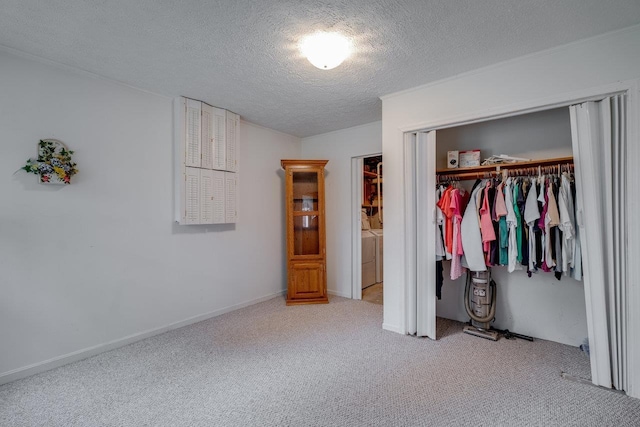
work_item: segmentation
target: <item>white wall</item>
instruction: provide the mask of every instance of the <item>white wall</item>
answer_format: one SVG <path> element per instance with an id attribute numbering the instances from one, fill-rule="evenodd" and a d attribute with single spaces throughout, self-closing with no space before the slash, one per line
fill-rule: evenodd
<path id="1" fill-rule="evenodd" d="M 552 273 L 539 272 L 528 278 L 525 271 L 507 272 L 505 267 L 492 267 L 492 275 L 497 284 L 498 294 L 495 327 L 523 334 L 576 346 L 580 345 L 587 336 L 586 308 L 583 283 L 564 276 L 559 282 Z M 461 150 L 480 149 L 482 158 L 497 154 L 505 154 L 534 159 L 572 156 L 572 147 L 569 111 L 568 107 L 439 130 L 436 133 L 436 163 L 438 168 L 446 168 L 448 150 Z M 438 316 L 467 322 L 469 318 L 464 307 L 464 291 L 466 275 L 455 281 L 449 280 L 450 262 L 445 262 L 445 279 L 442 291 L 442 299 L 437 301 L 436 310 Z M 470 190 L 474 180 L 461 182 Z"/>
<path id="2" fill-rule="evenodd" d="M 173 222 L 172 100 L 57 66 L 0 52 L 0 171 L 0 193 L 2 197 L 0 215 L 0 383 L 118 345 L 151 333 L 277 295 L 286 288 L 285 263 L 283 182 L 279 159 L 300 157 L 300 139 L 242 122 L 240 136 L 239 224 L 232 226 L 177 226 Z M 75 153 L 79 171 L 68 187 L 38 185 L 36 176 L 22 172 L 12 175 L 30 157 L 35 157 L 38 139 L 54 137 L 65 142 Z"/>
<path id="3" fill-rule="evenodd" d="M 558 102 L 574 99 L 579 94 L 607 85 L 612 89 L 626 86 L 618 82 L 638 78 L 640 74 L 640 25 L 631 28 L 496 65 L 422 87 L 383 97 L 383 153 L 385 160 L 385 249 L 384 328 L 401 332 L 405 330 L 404 210 L 403 185 L 403 131 L 432 127 L 466 120 L 473 117 L 487 117 L 530 108 L 541 107 L 552 99 Z M 639 301 L 637 289 L 639 285 L 638 277 L 631 277 L 633 293 L 630 303 L 632 320 L 629 324 L 637 324 Z M 630 136 L 632 149 L 630 163 L 639 162 L 637 132 Z M 630 237 L 629 256 L 639 255 L 637 228 Z M 633 365 L 636 384 L 640 387 L 640 367 Z M 632 207 L 640 207 L 635 193 L 628 200 Z M 638 176 L 635 169 L 631 178 L 633 183 Z M 638 389 L 631 395 L 640 396 Z M 640 343 L 640 337 L 635 336 L 635 341 Z"/>
<path id="4" fill-rule="evenodd" d="M 351 279 L 351 158 L 380 153 L 382 149 L 381 134 L 381 122 L 372 123 L 302 139 L 302 157 L 308 159 L 329 159 L 326 169 L 326 195 L 327 283 L 328 291 L 333 294 L 351 298 L 352 294 Z"/>

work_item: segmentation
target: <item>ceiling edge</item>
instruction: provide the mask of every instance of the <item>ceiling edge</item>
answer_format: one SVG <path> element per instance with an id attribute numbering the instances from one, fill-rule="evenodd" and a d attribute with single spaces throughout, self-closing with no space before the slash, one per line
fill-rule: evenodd
<path id="1" fill-rule="evenodd" d="M 388 100 L 403 95 L 431 87 L 437 86 L 447 82 L 461 78 L 476 75 L 500 67 L 507 65 L 519 63 L 528 59 L 543 56 L 563 50 L 568 47 L 605 39 L 616 37 L 621 34 L 635 31 L 640 28 L 640 24 L 636 24 L 631 26 L 575 41 L 539 51 L 492 64 L 486 66 L 450 76 L 411 88 L 379 96 L 382 101 Z"/>

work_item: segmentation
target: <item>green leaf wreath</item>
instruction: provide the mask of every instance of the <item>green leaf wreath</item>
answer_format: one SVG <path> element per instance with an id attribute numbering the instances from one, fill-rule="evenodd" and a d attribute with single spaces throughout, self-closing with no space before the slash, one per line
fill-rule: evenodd
<path id="1" fill-rule="evenodd" d="M 41 182 L 50 182 L 52 177 L 55 176 L 62 182 L 66 184 L 70 184 L 70 178 L 78 172 L 76 164 L 72 159 L 73 151 L 67 149 L 61 141 L 53 140 L 40 140 L 38 146 L 38 160 L 28 159 L 25 166 L 21 168 L 27 172 L 40 175 Z"/>

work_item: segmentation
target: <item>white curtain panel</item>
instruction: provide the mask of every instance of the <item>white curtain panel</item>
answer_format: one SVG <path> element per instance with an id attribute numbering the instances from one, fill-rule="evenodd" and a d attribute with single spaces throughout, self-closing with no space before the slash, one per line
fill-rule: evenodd
<path id="1" fill-rule="evenodd" d="M 404 189 L 405 211 L 405 281 L 406 285 L 405 304 L 405 333 L 413 335 L 417 333 L 417 287 L 416 280 L 417 258 L 416 238 L 417 234 L 416 212 L 417 210 L 415 184 L 416 186 L 416 133 L 404 133 Z"/>
<path id="2" fill-rule="evenodd" d="M 426 132 L 418 132 L 416 143 L 416 191 L 417 261 L 416 285 L 417 309 L 417 336 L 425 336 L 436 340 L 436 297 L 435 278 L 436 274 L 435 265 L 436 256 L 435 247 L 435 234 L 436 230 L 435 213 L 436 153 L 436 130 Z"/>
<path id="3" fill-rule="evenodd" d="M 597 385 L 624 390 L 626 386 L 625 327 L 626 312 L 625 307 L 625 250 L 626 222 L 624 201 L 625 181 L 625 97 L 621 94 L 596 102 L 587 102 L 570 107 L 572 139 L 577 186 L 576 190 L 577 220 L 581 235 L 584 272 L 584 280 L 591 362 L 592 382 Z"/>
<path id="4" fill-rule="evenodd" d="M 436 329 L 435 260 L 435 163 L 436 131 L 405 134 L 404 146 L 405 194 L 405 219 L 406 279 L 406 333 L 436 339 Z"/>
<path id="5" fill-rule="evenodd" d="M 607 308 L 609 316 L 609 326 L 612 367 L 612 378 L 614 387 L 621 390 L 627 390 L 627 371 L 626 324 L 627 311 L 626 306 L 626 289 L 627 285 L 626 268 L 626 238 L 627 234 L 625 197 L 626 193 L 626 96 L 618 95 L 604 101 L 610 103 L 610 111 L 603 110 L 603 122 L 609 116 L 611 125 L 610 129 L 612 156 L 611 160 L 612 182 L 613 187 L 616 191 L 612 192 L 611 214 L 613 219 L 613 238 L 611 256 L 612 256 L 613 286 L 609 286 L 609 298 L 607 302 Z"/>

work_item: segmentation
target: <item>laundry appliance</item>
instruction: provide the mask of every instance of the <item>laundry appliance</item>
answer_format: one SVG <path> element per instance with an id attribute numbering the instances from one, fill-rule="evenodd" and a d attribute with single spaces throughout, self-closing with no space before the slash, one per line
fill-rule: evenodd
<path id="1" fill-rule="evenodd" d="M 372 229 L 368 231 L 375 235 L 375 239 L 376 263 L 376 283 L 380 283 L 383 282 L 383 229 Z"/>
<path id="2" fill-rule="evenodd" d="M 363 289 L 376 283 L 376 236 L 372 233 L 370 231 L 362 230 L 362 243 L 361 247 L 362 259 L 362 287 Z"/>

